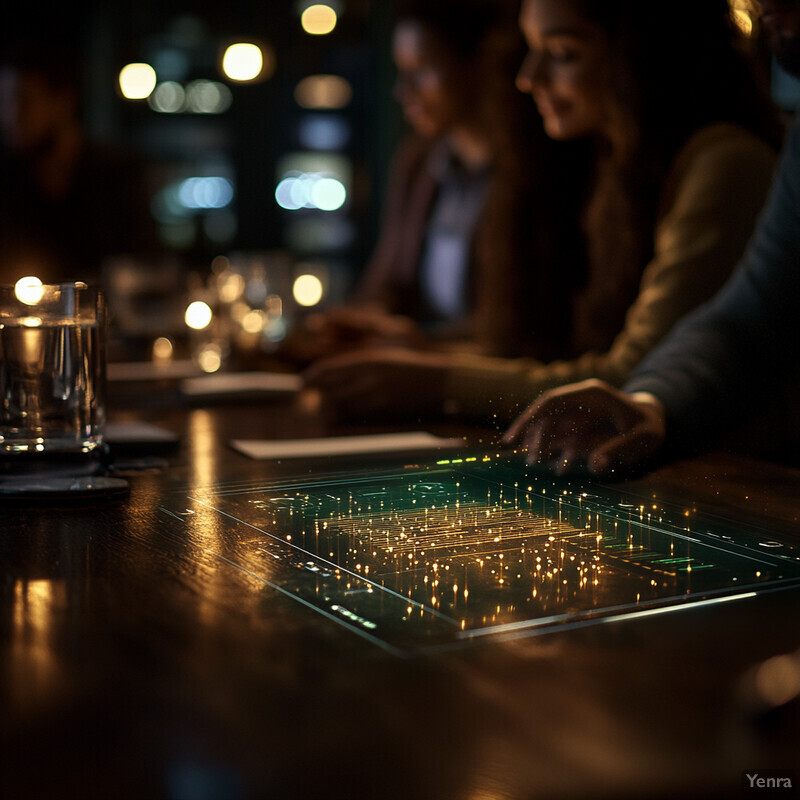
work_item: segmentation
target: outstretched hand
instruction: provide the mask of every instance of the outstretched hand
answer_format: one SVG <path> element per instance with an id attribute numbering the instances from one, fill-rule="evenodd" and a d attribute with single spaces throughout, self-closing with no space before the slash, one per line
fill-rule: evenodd
<path id="1" fill-rule="evenodd" d="M 544 393 L 515 420 L 503 437 L 503 443 L 522 445 L 527 451 L 526 461 L 530 465 L 539 464 L 559 475 L 576 472 L 600 477 L 631 471 L 642 467 L 661 447 L 665 438 L 664 410 L 660 402 L 650 394 L 627 394 L 597 380 L 589 380 Z"/>

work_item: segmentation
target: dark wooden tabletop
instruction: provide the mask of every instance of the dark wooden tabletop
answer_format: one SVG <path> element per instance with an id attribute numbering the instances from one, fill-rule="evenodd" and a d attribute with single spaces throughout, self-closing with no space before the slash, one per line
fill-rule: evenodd
<path id="1" fill-rule="evenodd" d="M 797 701 L 767 712 L 753 704 L 752 676 L 760 664 L 800 647 L 800 590 L 777 591 L 681 613 L 626 618 L 606 624 L 402 658 L 317 615 L 244 570 L 234 568 L 217 556 L 223 531 L 201 524 L 185 530 L 163 510 L 179 493 L 231 481 L 264 481 L 320 471 L 320 461 L 253 461 L 230 448 L 230 439 L 315 436 L 373 430 L 332 424 L 320 415 L 311 398 L 191 406 L 166 400 L 170 391 L 152 386 L 111 399 L 111 420 L 154 422 L 180 437 L 176 448 L 120 455 L 117 468 L 130 484 L 129 496 L 79 502 L 11 504 L 0 507 L 0 666 L 0 796 L 7 798 L 434 798 L 644 798 L 756 796 L 743 787 L 743 773 L 793 770 L 800 779 L 800 709 Z M 718 453 L 664 468 L 625 487 L 636 496 L 681 504 L 800 542 L 800 471 Z M 470 444 L 493 446 L 492 433 L 438 425 L 435 433 L 466 435 Z M 364 458 L 364 470 L 384 461 Z"/>

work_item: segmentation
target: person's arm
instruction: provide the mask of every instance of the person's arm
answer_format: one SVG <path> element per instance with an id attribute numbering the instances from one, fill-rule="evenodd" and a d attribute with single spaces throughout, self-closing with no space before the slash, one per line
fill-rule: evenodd
<path id="1" fill-rule="evenodd" d="M 646 391 L 658 397 L 665 409 L 667 429 L 671 446 L 680 449 L 702 446 L 740 417 L 749 415 L 762 398 L 796 374 L 800 348 L 800 154 L 800 125 L 790 131 L 771 193 L 752 240 L 732 279 L 715 298 L 679 324 L 672 335 L 642 363 L 625 388 L 629 391 Z"/>
<path id="2" fill-rule="evenodd" d="M 573 360 L 540 364 L 524 360 L 512 361 L 468 356 L 456 357 L 444 392 L 465 415 L 478 418 L 493 414 L 507 422 L 545 390 L 594 377 L 620 387 L 634 368 L 682 317 L 715 293 L 741 256 L 768 191 L 775 161 L 771 148 L 753 136 L 731 126 L 717 126 L 698 136 L 679 158 L 670 184 L 665 190 L 669 203 L 655 231 L 654 256 L 643 272 L 639 294 L 627 314 L 625 324 L 607 352 L 589 352 Z"/>
<path id="3" fill-rule="evenodd" d="M 684 320 L 640 366 L 621 392 L 599 382 L 565 387 L 541 397 L 507 431 L 504 442 L 527 448 L 527 460 L 560 472 L 585 470 L 604 476 L 646 466 L 650 458 L 663 452 L 666 443 L 672 451 L 700 447 L 715 430 L 751 413 L 758 400 L 796 374 L 800 348 L 800 322 L 798 318 L 800 254 L 800 126 L 791 131 L 768 200 L 750 245 L 731 279 L 713 299 Z"/>

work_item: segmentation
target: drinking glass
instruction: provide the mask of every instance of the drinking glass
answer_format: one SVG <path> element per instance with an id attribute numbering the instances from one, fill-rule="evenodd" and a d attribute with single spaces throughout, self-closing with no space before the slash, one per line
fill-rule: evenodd
<path id="1" fill-rule="evenodd" d="M 41 464 L 52 458 L 58 460 L 95 455 L 102 449 L 106 410 L 105 400 L 106 340 L 107 315 L 104 296 L 100 289 L 80 282 L 43 285 L 37 281 L 23 280 L 12 286 L 0 285 L 0 453 L 6 472 L 23 464 Z"/>

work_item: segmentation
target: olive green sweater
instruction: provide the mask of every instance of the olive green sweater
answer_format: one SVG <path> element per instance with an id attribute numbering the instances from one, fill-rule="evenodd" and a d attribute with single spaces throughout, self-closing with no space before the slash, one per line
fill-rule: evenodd
<path id="1" fill-rule="evenodd" d="M 588 352 L 573 360 L 544 364 L 528 359 L 500 359 L 465 353 L 455 355 L 445 383 L 447 407 L 461 416 L 506 424 L 547 389 L 592 377 L 620 386 L 644 357 L 683 316 L 710 297 L 723 284 L 742 255 L 768 191 L 776 161 L 774 149 L 750 132 L 731 124 L 715 124 L 696 133 L 676 156 L 665 182 L 659 204 L 660 212 L 654 233 L 654 255 L 643 271 L 638 295 L 627 313 L 624 326 L 606 352 Z M 530 314 L 536 314 L 537 299 L 531 298 Z"/>

